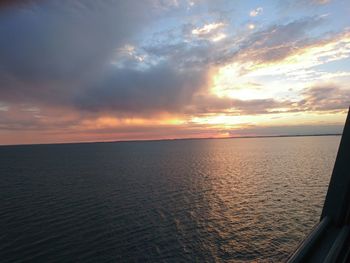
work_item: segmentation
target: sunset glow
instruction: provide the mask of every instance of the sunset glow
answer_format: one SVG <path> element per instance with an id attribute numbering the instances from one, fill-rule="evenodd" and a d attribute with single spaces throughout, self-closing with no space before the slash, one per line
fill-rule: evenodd
<path id="1" fill-rule="evenodd" d="M 250 1 L 246 3 L 235 1 L 189 1 L 185 0 L 105 1 L 78 0 L 59 4 L 55 0 L 45 1 L 31 1 L 4 6 L 0 10 L 0 138 L 0 144 L 53 143 L 60 142 L 133 140 L 190 138 L 340 133 L 350 101 L 350 4 L 344 0 L 322 1 Z"/>

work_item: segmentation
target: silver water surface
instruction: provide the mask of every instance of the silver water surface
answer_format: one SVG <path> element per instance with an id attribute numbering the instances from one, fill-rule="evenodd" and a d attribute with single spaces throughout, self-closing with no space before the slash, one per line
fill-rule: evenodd
<path id="1" fill-rule="evenodd" d="M 318 220 L 320 215 L 340 139 L 336 136 L 321 137 L 267 138 L 245 139 L 191 140 L 138 142 L 0 147 L 0 254 L 1 262 L 244 262 L 283 262 Z"/>

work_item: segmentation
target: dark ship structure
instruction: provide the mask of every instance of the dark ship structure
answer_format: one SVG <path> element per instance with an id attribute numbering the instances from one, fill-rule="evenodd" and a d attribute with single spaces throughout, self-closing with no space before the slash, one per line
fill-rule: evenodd
<path id="1" fill-rule="evenodd" d="M 299 246 L 289 259 L 287 263 L 306 263 L 310 262 L 325 263 L 350 263 L 350 108 L 349 110 L 344 129 L 333 171 L 320 220 L 303 242 Z"/>

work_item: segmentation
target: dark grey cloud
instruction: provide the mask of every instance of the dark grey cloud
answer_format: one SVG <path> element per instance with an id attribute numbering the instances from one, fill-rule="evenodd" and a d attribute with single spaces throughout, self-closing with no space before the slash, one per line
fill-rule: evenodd
<path id="1" fill-rule="evenodd" d="M 159 111 L 166 111 L 168 112 L 181 111 L 184 106 L 190 103 L 194 94 L 199 90 L 208 85 L 208 79 L 206 70 L 177 69 L 173 64 L 162 64 L 142 70 L 138 69 L 112 69 L 102 76 L 99 81 L 95 82 L 81 93 L 77 93 L 74 100 L 74 104 L 80 109 L 90 111 L 116 111 L 136 113 Z"/>
<path id="2" fill-rule="evenodd" d="M 108 60 L 116 48 L 122 45 L 144 26 L 145 22 L 151 18 L 152 14 L 143 12 L 149 5 L 151 1 L 139 1 L 135 0 L 127 1 L 94 1 L 90 0 L 70 1 L 62 1 L 53 0 L 49 1 L 34 1 L 31 5 L 9 7 L 1 12 L 0 21 L 0 75 L 2 82 L 0 94 L 6 96 L 11 93 L 22 94 L 26 97 L 33 97 L 32 93 L 44 85 L 48 89 L 53 89 L 60 93 L 64 93 L 73 86 L 81 85 L 81 82 L 88 80 L 90 75 L 96 74 Z M 17 86 L 16 91 L 13 91 L 13 86 Z"/>
<path id="3" fill-rule="evenodd" d="M 32 4 L 35 0 L 2 0 L 0 2 L 0 10 L 3 9 L 17 7 L 19 7 Z M 36 0 L 37 1 L 42 1 L 40 0 Z"/>
<path id="4" fill-rule="evenodd" d="M 204 63 L 197 63 L 196 58 L 200 58 L 206 49 L 181 47 L 177 53 L 175 49 L 164 50 L 163 55 L 149 50 L 150 55 L 164 61 L 156 66 L 151 65 L 146 69 L 141 70 L 134 67 L 135 63 L 125 63 L 124 67 L 116 67 L 110 63 L 118 49 L 134 41 L 134 35 L 141 32 L 146 25 L 166 10 L 174 5 L 173 1 L 138 0 L 124 1 L 120 0 L 96 1 L 91 0 L 69 1 L 50 0 L 45 2 L 35 1 L 31 4 L 6 9 L 0 17 L 0 102 L 17 103 L 29 103 L 42 107 L 50 105 L 72 108 L 88 112 L 109 111 L 135 112 L 150 111 L 174 111 L 189 103 L 194 93 L 207 85 L 207 69 Z M 195 68 L 195 64 L 201 65 Z"/>

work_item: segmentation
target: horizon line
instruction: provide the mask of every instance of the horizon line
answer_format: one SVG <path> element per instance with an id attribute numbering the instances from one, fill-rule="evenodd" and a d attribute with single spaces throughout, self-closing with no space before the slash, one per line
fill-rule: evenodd
<path id="1" fill-rule="evenodd" d="M 51 145 L 55 145 L 78 144 L 90 144 L 109 143 L 113 143 L 136 142 L 151 142 L 164 141 L 187 140 L 197 140 L 220 139 L 242 139 L 265 138 L 277 138 L 300 137 L 311 137 L 334 136 L 341 136 L 343 133 L 327 133 L 323 134 L 298 134 L 290 135 L 292 134 L 282 135 L 267 135 L 245 136 L 240 136 L 218 137 L 203 137 L 181 138 L 159 139 L 144 139 L 124 140 L 102 141 L 89 141 L 67 142 L 61 142 L 45 143 L 11 144 L 0 144 L 0 147 L 24 146 L 30 146 Z"/>

